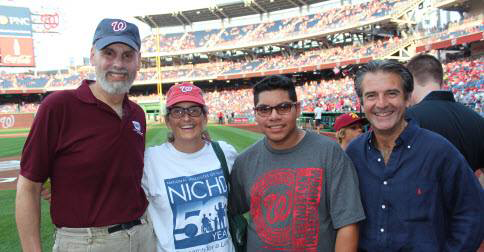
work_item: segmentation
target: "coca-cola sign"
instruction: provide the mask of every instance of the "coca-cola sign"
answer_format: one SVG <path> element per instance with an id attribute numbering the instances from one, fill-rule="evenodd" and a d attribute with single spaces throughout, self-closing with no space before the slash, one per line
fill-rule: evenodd
<path id="1" fill-rule="evenodd" d="M 32 38 L 14 37 L 0 37 L 0 66 L 24 66 L 31 67 L 35 66 L 35 63 L 33 47 L 33 42 Z"/>
<path id="2" fill-rule="evenodd" d="M 12 55 L 6 55 L 3 59 L 3 63 L 8 64 L 32 64 L 32 56 L 28 55 L 20 55 L 16 56 Z"/>

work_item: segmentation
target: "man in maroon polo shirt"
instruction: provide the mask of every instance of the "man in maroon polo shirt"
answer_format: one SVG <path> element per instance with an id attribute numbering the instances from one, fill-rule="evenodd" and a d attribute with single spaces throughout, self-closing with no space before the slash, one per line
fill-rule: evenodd
<path id="1" fill-rule="evenodd" d="M 49 177 L 51 181 L 51 218 L 56 227 L 56 238 L 53 251 L 64 251 L 74 248 L 92 251 L 155 251 L 155 239 L 152 227 L 145 215 L 147 201 L 141 185 L 146 127 L 144 112 L 138 105 L 128 99 L 127 94 L 140 67 L 140 38 L 138 29 L 135 25 L 119 19 L 104 19 L 99 24 L 95 33 L 90 58 L 91 62 L 95 68 L 97 81 L 84 80 L 78 89 L 55 92 L 47 97 L 40 106 L 23 151 L 20 174 L 17 187 L 16 208 L 16 220 L 23 251 L 41 251 L 41 243 L 39 234 L 40 218 L 40 196 L 41 186 Z"/>

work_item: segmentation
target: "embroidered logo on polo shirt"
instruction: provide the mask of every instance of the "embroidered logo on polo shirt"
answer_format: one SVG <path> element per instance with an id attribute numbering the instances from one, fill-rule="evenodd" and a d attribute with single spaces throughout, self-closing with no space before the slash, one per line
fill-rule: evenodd
<path id="1" fill-rule="evenodd" d="M 141 131 L 141 127 L 140 123 L 136 121 L 132 121 L 134 129 L 133 127 L 133 131 L 134 131 L 141 136 L 143 136 L 143 132 Z"/>
<path id="2" fill-rule="evenodd" d="M 417 188 L 416 193 L 417 196 L 419 196 L 423 193 L 422 192 L 421 188 Z"/>

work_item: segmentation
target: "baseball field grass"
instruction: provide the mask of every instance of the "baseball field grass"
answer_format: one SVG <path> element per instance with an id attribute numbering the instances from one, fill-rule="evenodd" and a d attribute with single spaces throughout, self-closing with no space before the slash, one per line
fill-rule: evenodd
<path id="1" fill-rule="evenodd" d="M 27 128 L 22 128 L 20 129 L 2 129 L 0 130 L 0 134 L 15 134 L 28 133 L 29 131 L 29 129 Z"/>
<path id="2" fill-rule="evenodd" d="M 26 139 L 26 137 L 5 138 L 1 138 L 2 135 L 0 135 L 0 158 L 3 157 L 7 157 L 20 155 L 21 152 Z"/>
<path id="3" fill-rule="evenodd" d="M 15 222 L 15 190 L 5 190 L 0 192 L 0 251 L 21 251 L 20 245 Z M 213 125 L 209 125 L 208 130 L 210 135 L 213 140 L 220 140 L 225 141 L 233 145 L 239 153 L 262 137 L 262 135 L 257 133 L 252 132 L 232 127 Z M 49 206 L 47 202 L 43 201 L 41 203 L 42 206 L 41 235 L 43 246 L 43 251 L 51 251 L 53 243 L 53 237 L 54 227 L 51 221 L 49 211 Z M 20 156 L 26 137 L 4 138 L 0 136 L 0 157 Z M 168 131 L 166 127 L 162 125 L 150 125 L 146 137 L 146 146 L 151 146 L 158 145 L 165 141 Z M 27 133 L 27 130 L 19 130 L 17 131 L 11 131 L 7 134 Z M 5 131 L 1 130 L 0 134 Z"/>

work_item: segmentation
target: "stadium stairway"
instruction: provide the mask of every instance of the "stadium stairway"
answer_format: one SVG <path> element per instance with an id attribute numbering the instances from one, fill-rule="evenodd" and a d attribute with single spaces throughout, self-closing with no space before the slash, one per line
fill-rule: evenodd
<path id="1" fill-rule="evenodd" d="M 378 59 L 395 59 L 401 61 L 408 61 L 416 52 L 416 42 L 415 38 L 411 37 L 410 38 L 404 39 L 403 42 L 395 43 L 393 44 L 396 46 L 393 46 L 384 50 L 377 58 Z"/>

